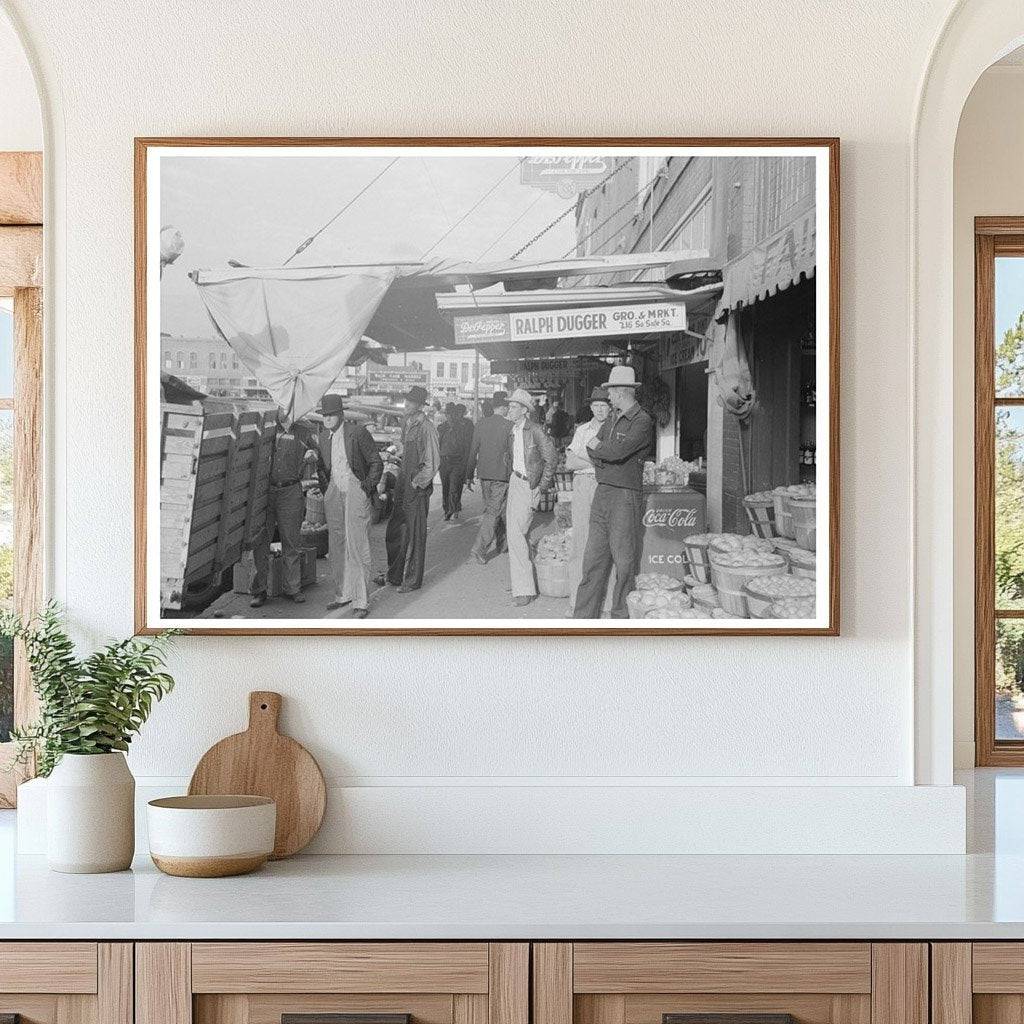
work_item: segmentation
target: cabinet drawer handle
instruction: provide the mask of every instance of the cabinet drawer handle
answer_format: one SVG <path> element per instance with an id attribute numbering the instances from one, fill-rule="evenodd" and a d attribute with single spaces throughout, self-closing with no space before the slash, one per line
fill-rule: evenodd
<path id="1" fill-rule="evenodd" d="M 281 1015 L 281 1024 L 411 1024 L 412 1015 L 407 1013 L 286 1013 Z M 0 1020 L 0 1024 L 9 1024 L 7 1022 Z"/>
<path id="2" fill-rule="evenodd" d="M 784 1013 L 664 1013 L 662 1017 L 662 1024 L 798 1024 L 792 1014 Z"/>

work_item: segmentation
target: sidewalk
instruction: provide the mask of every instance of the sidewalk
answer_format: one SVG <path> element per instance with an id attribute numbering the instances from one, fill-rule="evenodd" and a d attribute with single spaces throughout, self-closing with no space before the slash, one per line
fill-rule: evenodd
<path id="1" fill-rule="evenodd" d="M 464 491 L 462 520 L 445 523 L 441 509 L 440 489 L 437 485 L 431 498 L 424 582 L 421 590 L 401 595 L 394 587 L 371 585 L 368 619 L 538 619 L 567 617 L 569 610 L 569 600 L 541 597 L 522 608 L 513 606 L 507 554 L 493 555 L 483 567 L 470 557 L 470 549 L 476 537 L 483 508 L 478 485 L 473 492 Z M 305 588 L 306 603 L 294 604 L 286 598 L 278 598 L 257 609 L 249 608 L 249 594 L 223 594 L 202 613 L 203 617 L 263 619 L 286 618 L 343 620 L 352 616 L 349 607 L 328 612 L 326 606 L 333 594 L 326 559 L 319 559 L 317 567 L 317 582 Z M 372 578 L 386 570 L 385 534 L 386 522 L 370 527 Z M 532 542 L 554 529 L 553 513 L 537 513 L 530 534 Z"/>

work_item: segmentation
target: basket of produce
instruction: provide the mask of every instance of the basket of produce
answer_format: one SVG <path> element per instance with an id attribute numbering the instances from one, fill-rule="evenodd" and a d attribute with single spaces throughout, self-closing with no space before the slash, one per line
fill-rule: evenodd
<path id="1" fill-rule="evenodd" d="M 560 598 L 569 597 L 570 591 L 568 565 L 571 554 L 571 536 L 567 533 L 551 533 L 540 538 L 534 563 L 538 592 L 544 596 Z"/>
<path id="2" fill-rule="evenodd" d="M 555 489 L 559 492 L 572 492 L 574 471 L 569 469 L 560 469 L 555 472 L 554 477 Z"/>
<path id="3" fill-rule="evenodd" d="M 682 590 L 683 582 L 675 577 L 660 573 L 647 573 L 636 575 L 635 584 L 635 590 L 654 590 L 677 591 Z"/>
<path id="4" fill-rule="evenodd" d="M 709 545 L 716 535 L 708 534 L 693 534 L 683 539 L 684 550 L 690 569 L 690 574 L 701 584 L 707 584 L 711 582 L 710 572 Z"/>
<path id="5" fill-rule="evenodd" d="M 733 553 L 744 550 L 756 551 L 766 553 L 774 552 L 774 540 L 759 537 L 753 534 L 737 534 L 723 533 L 710 535 L 710 548 L 709 557 L 713 557 L 715 552 L 726 553 Z"/>
<path id="6" fill-rule="evenodd" d="M 794 545 L 794 547 L 789 551 L 790 571 L 795 577 L 801 577 L 814 580 L 816 576 L 816 553 Z"/>
<path id="7" fill-rule="evenodd" d="M 562 496 L 561 493 L 555 505 L 555 521 L 556 527 L 560 530 L 569 530 L 572 526 L 572 502 L 561 500 Z"/>
<path id="8" fill-rule="evenodd" d="M 773 618 L 771 610 L 774 603 L 783 598 L 814 598 L 816 587 L 814 580 L 787 574 L 757 577 L 748 581 L 743 587 L 747 600 L 747 604 L 751 617 L 761 619 Z"/>
<path id="9" fill-rule="evenodd" d="M 669 608 L 656 608 L 649 612 L 643 617 L 646 619 L 700 619 L 705 617 L 703 613 L 699 612 L 692 608 L 673 609 Z"/>
<path id="10" fill-rule="evenodd" d="M 683 576 L 683 585 L 687 592 L 692 594 L 692 592 L 697 586 L 701 585 L 699 580 L 691 574 L 688 574 Z"/>
<path id="11" fill-rule="evenodd" d="M 536 511 L 543 512 L 548 512 L 553 511 L 556 501 L 556 496 L 557 492 L 553 490 L 548 490 L 539 494 Z"/>
<path id="12" fill-rule="evenodd" d="M 698 584 L 693 590 L 690 595 L 694 608 L 701 612 L 704 617 L 710 617 L 715 609 L 719 608 L 718 596 L 715 587 L 709 584 Z"/>
<path id="13" fill-rule="evenodd" d="M 794 497 L 790 499 L 790 506 L 792 510 L 794 531 L 796 540 L 800 547 L 808 551 L 814 551 L 816 546 L 816 500 L 813 495 L 809 497 Z"/>
<path id="14" fill-rule="evenodd" d="M 759 550 L 751 546 L 744 546 L 737 550 L 725 551 L 712 548 L 711 557 L 712 581 L 717 589 L 719 604 L 726 610 L 745 617 L 750 616 L 744 584 L 755 577 L 785 574 L 788 568 L 785 557 L 772 551 Z"/>
<path id="15" fill-rule="evenodd" d="M 680 589 L 668 590 L 649 587 L 645 589 L 636 589 L 628 594 L 626 600 L 630 618 L 648 618 L 652 617 L 669 618 L 677 618 L 688 617 L 692 609 L 689 597 Z"/>
<path id="16" fill-rule="evenodd" d="M 775 518 L 775 501 L 773 492 L 765 491 L 748 495 L 742 500 L 749 520 L 753 534 L 761 538 L 771 538 L 776 535 Z"/>
<path id="17" fill-rule="evenodd" d="M 815 602 L 812 598 L 788 597 L 780 599 L 772 604 L 769 617 L 779 619 L 814 619 L 816 612 Z"/>
<path id="18" fill-rule="evenodd" d="M 681 459 L 676 456 L 669 456 L 660 463 L 646 462 L 644 466 L 643 483 L 647 489 L 668 492 L 684 490 L 688 487 L 690 473 L 696 469 L 695 464 Z"/>
<path id="19" fill-rule="evenodd" d="M 791 502 L 794 497 L 813 497 L 815 492 L 814 484 L 796 484 L 776 487 L 772 493 L 775 507 L 775 526 L 777 534 L 795 541 L 796 535 L 793 520 Z"/>

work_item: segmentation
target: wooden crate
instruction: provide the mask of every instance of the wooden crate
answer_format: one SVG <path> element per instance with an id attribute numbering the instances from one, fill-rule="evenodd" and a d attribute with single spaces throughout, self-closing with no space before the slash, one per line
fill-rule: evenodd
<path id="1" fill-rule="evenodd" d="M 221 573 L 235 564 L 265 526 L 270 465 L 276 421 L 273 411 L 211 411 L 198 403 L 187 406 L 166 404 L 162 405 L 160 526 L 161 534 L 161 603 L 163 608 L 182 609 L 188 590 L 218 579 Z"/>

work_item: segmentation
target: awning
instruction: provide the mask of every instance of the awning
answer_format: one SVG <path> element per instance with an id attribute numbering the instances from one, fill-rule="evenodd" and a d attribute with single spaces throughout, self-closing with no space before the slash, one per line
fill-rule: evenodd
<path id="1" fill-rule="evenodd" d="M 816 224 L 815 209 L 812 205 L 808 210 L 733 263 L 727 265 L 723 273 L 725 286 L 722 308 L 731 309 L 747 306 L 776 294 L 799 282 L 813 277 L 816 269 Z"/>

